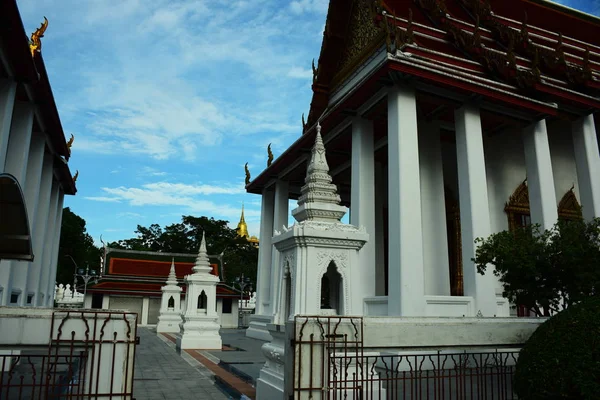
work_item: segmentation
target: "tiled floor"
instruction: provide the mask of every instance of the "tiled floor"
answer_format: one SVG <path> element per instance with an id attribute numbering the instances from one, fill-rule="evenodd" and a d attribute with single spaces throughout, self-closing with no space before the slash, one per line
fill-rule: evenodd
<path id="1" fill-rule="evenodd" d="M 141 341 L 136 350 L 134 384 L 134 397 L 138 400 L 156 400 L 160 399 L 179 400 L 205 399 L 210 400 L 223 400 L 230 399 L 215 384 L 213 372 L 198 362 L 193 366 L 159 337 L 153 329 L 140 327 L 138 333 Z"/>

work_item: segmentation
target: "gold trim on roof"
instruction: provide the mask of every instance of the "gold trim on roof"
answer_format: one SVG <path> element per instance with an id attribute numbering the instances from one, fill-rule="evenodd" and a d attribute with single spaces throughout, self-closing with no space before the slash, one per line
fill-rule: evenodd
<path id="1" fill-rule="evenodd" d="M 30 43 L 29 45 L 32 57 L 34 56 L 36 52 L 41 52 L 42 43 L 41 42 L 41 38 L 44 37 L 44 34 L 48 26 L 48 21 L 46 17 L 44 17 L 44 22 L 42 22 L 40 27 L 35 31 L 31 34 Z"/>

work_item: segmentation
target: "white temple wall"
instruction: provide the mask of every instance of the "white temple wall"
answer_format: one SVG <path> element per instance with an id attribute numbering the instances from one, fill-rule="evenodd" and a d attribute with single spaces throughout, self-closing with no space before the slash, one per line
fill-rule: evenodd
<path id="1" fill-rule="evenodd" d="M 491 225 L 491 233 L 498 232 L 508 229 L 508 222 L 507 215 L 504 210 L 506 203 L 517 187 L 525 180 L 526 176 L 525 156 L 524 151 L 521 131 L 515 130 L 506 130 L 497 133 L 492 136 L 486 136 L 484 141 L 486 161 L 487 186 L 489 198 L 489 205 Z"/>
<path id="2" fill-rule="evenodd" d="M 445 203 L 444 190 L 444 176 L 440 138 L 438 124 L 419 123 L 419 149 L 422 223 L 423 227 L 423 258 L 425 277 L 425 295 L 450 295 L 450 285 Z"/>
<path id="3" fill-rule="evenodd" d="M 581 205 L 581 200 L 577 177 L 577 172 L 571 127 L 570 121 L 554 121 L 548 124 L 548 137 L 551 155 L 557 206 L 565 194 L 574 186 L 574 192 Z"/>

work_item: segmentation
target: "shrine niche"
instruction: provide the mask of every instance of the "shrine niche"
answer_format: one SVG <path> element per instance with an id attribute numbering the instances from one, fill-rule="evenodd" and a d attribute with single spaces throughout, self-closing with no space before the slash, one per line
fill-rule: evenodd
<path id="1" fill-rule="evenodd" d="M 507 215 L 509 231 L 513 231 L 519 227 L 525 227 L 531 224 L 530 208 L 528 188 L 525 179 L 516 189 L 510 197 L 508 202 L 506 204 L 504 209 Z"/>
<path id="2" fill-rule="evenodd" d="M 445 196 L 446 221 L 448 248 L 448 254 L 451 296 L 460 296 L 464 295 L 463 278 L 462 251 L 462 242 L 459 204 L 451 190 L 446 187 L 444 188 Z"/>
<path id="3" fill-rule="evenodd" d="M 578 201 L 574 192 L 574 187 L 572 187 L 562 198 L 559 203 L 558 208 L 558 218 L 561 220 L 581 220 L 583 219 L 581 206 Z"/>

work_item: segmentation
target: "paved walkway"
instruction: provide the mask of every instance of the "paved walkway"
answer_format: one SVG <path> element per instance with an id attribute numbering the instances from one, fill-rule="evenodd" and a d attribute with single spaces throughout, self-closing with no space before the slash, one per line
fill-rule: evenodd
<path id="1" fill-rule="evenodd" d="M 213 373 L 205 367 L 185 354 L 181 356 L 164 340 L 157 336 L 155 330 L 151 328 L 138 327 L 138 334 L 141 338 L 136 350 L 134 382 L 134 397 L 139 400 L 156 400 L 160 399 L 179 400 L 191 400 L 195 399 L 212 400 L 225 400 L 230 399 L 215 384 Z"/>

